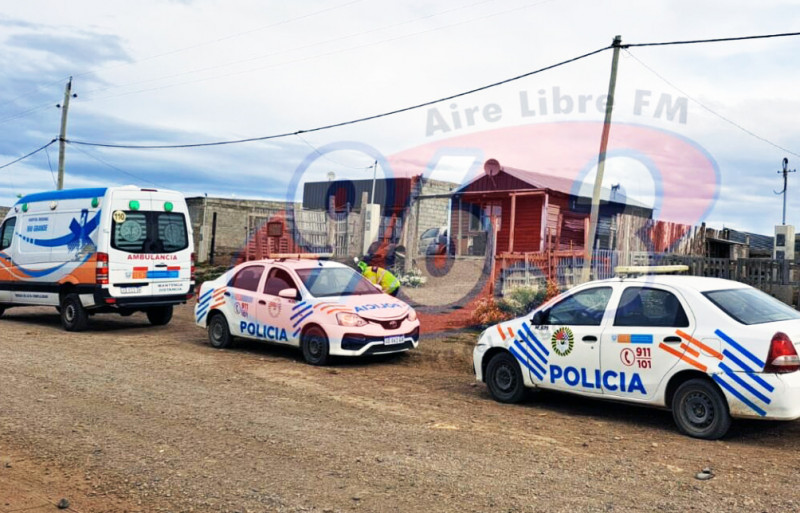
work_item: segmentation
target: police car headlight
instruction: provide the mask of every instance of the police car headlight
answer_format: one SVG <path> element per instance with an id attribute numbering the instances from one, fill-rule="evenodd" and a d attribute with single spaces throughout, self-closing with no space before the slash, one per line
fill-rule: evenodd
<path id="1" fill-rule="evenodd" d="M 410 310 L 409 308 L 408 319 L 408 320 L 412 322 L 416 321 L 418 317 L 416 312 L 412 307 Z"/>
<path id="2" fill-rule="evenodd" d="M 339 325 L 349 327 L 361 327 L 366 325 L 368 322 L 356 314 L 347 312 L 341 312 L 336 314 L 336 318 Z"/>

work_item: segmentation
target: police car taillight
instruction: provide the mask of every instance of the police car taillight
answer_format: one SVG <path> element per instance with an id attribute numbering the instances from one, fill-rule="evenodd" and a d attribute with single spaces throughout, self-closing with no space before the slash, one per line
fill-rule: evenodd
<path id="1" fill-rule="evenodd" d="M 768 373 L 788 373 L 796 371 L 800 369 L 800 359 L 792 341 L 784 332 L 776 332 L 772 338 L 767 358 L 767 362 L 763 372 Z"/>
<path id="2" fill-rule="evenodd" d="M 108 254 L 100 252 L 96 253 L 96 284 L 108 284 L 109 282 Z"/>

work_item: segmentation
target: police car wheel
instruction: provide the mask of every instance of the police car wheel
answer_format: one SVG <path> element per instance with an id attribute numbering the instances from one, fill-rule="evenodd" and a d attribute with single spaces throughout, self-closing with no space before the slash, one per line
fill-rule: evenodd
<path id="1" fill-rule="evenodd" d="M 692 437 L 710 440 L 718 439 L 725 435 L 729 428 L 731 421 L 728 406 L 723 396 L 711 381 L 700 379 L 692 379 L 684 383 L 676 390 L 672 403 L 672 411 L 674 420 L 681 432 Z"/>
<path id="2" fill-rule="evenodd" d="M 4 307 L 0 307 L 0 316 L 2 316 L 5 311 L 5 308 Z"/>
<path id="3" fill-rule="evenodd" d="M 525 388 L 522 374 L 519 365 L 512 355 L 506 352 L 502 352 L 494 356 L 489 362 L 486 373 L 486 382 L 490 393 L 495 400 L 505 403 L 515 403 L 521 401 L 525 394 Z"/>
<path id="4" fill-rule="evenodd" d="M 232 337 L 230 333 L 227 321 L 223 314 L 215 314 L 210 320 L 208 326 L 208 333 L 210 345 L 215 348 L 219 349 L 223 349 L 231 346 L 232 342 Z"/>
<path id="5" fill-rule="evenodd" d="M 81 302 L 78 294 L 67 294 L 63 299 L 61 303 L 61 309 L 60 314 L 62 325 L 66 331 L 84 331 L 88 326 L 88 314 Z"/>
<path id="6" fill-rule="evenodd" d="M 329 358 L 329 343 L 326 335 L 319 327 L 311 327 L 303 334 L 301 343 L 304 360 L 311 365 L 322 366 L 327 365 Z"/>
<path id="7" fill-rule="evenodd" d="M 151 324 L 155 326 L 162 326 L 168 324 L 172 318 L 173 314 L 173 305 L 166 305 L 168 306 L 153 307 L 149 308 L 146 313 L 148 319 Z"/>

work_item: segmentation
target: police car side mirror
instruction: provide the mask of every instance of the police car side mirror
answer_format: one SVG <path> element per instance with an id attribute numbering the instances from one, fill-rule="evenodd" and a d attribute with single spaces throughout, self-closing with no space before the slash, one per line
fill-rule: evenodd
<path id="1" fill-rule="evenodd" d="M 288 288 L 282 290 L 278 292 L 279 297 L 289 299 L 298 299 L 298 292 L 296 288 Z"/>
<path id="2" fill-rule="evenodd" d="M 539 326 L 546 325 L 548 321 L 547 316 L 547 311 L 537 311 L 533 316 L 531 320 L 532 325 Z"/>

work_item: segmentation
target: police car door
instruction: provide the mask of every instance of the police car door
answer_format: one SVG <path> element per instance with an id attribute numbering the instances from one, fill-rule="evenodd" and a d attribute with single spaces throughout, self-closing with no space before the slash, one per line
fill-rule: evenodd
<path id="1" fill-rule="evenodd" d="M 546 310 L 544 314 L 543 325 L 533 327 L 537 337 L 545 346 L 549 352 L 547 356 L 547 374 L 540 383 L 543 387 L 590 393 L 603 393 L 599 385 L 600 363 L 599 341 L 601 336 L 606 308 L 612 293 L 612 286 L 599 286 L 581 290 L 559 301 Z"/>
<path id="2" fill-rule="evenodd" d="M 686 312 L 690 312 L 677 292 L 666 287 L 654 285 L 631 284 L 623 289 L 613 317 L 603 335 L 601 346 L 601 361 L 605 394 L 633 399 L 649 399 L 654 396 L 662 380 L 679 361 L 675 354 L 684 352 L 685 346 L 679 332 L 690 336 L 694 331 L 694 321 Z M 665 346 L 666 350 L 658 349 Z"/>
<path id="3" fill-rule="evenodd" d="M 262 326 L 267 339 L 275 342 L 297 344 L 300 330 L 292 327 L 295 320 L 293 316 L 298 312 L 293 308 L 298 304 L 298 300 L 280 297 L 279 292 L 288 289 L 298 290 L 297 285 L 288 272 L 282 268 L 274 266 L 269 271 L 263 289 L 258 301 L 257 310 L 257 317 Z"/>

